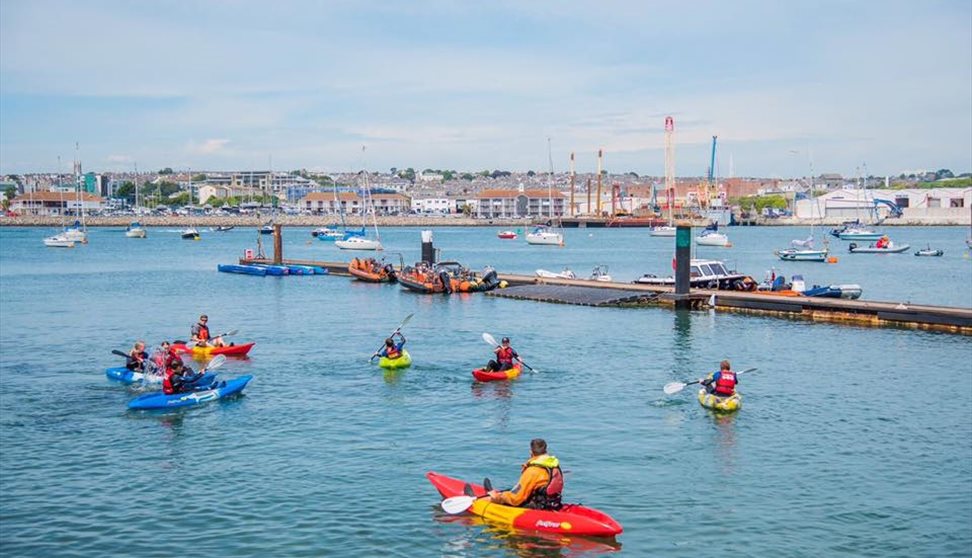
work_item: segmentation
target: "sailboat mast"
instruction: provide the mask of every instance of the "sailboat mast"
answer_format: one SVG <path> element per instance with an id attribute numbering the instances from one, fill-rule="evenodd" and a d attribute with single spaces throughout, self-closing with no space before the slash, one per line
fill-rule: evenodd
<path id="1" fill-rule="evenodd" d="M 674 139 L 674 118 L 668 115 L 665 119 L 665 178 L 666 198 L 669 210 L 669 226 L 673 226 L 674 220 L 673 212 L 675 187 L 675 162 Z"/>
<path id="2" fill-rule="evenodd" d="M 139 205 L 139 197 L 138 182 L 138 178 L 137 163 L 134 163 L 134 178 L 135 200 L 135 204 L 136 214 L 138 213 Z"/>
<path id="3" fill-rule="evenodd" d="M 549 214 L 551 221 L 551 225 L 554 215 L 552 196 L 552 187 L 553 175 L 554 173 L 553 168 L 551 146 L 551 138 L 549 137 L 547 138 L 548 148 L 548 157 L 550 172 L 550 176 L 548 182 L 548 192 Z"/>

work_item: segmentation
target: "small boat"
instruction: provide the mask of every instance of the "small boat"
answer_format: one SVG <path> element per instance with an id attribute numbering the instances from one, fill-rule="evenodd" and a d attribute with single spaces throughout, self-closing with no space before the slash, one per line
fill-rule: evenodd
<path id="1" fill-rule="evenodd" d="M 730 247 L 732 246 L 726 234 L 718 232 L 718 222 L 712 221 L 696 238 L 696 244 L 700 246 Z"/>
<path id="2" fill-rule="evenodd" d="M 146 238 L 147 235 L 145 229 L 141 226 L 139 222 L 135 221 L 128 226 L 126 230 L 126 237 L 131 238 Z"/>
<path id="3" fill-rule="evenodd" d="M 690 260 L 690 286 L 694 288 L 746 291 L 755 291 L 758 284 L 751 276 L 728 270 L 723 261 L 715 260 L 694 259 Z M 660 277 L 653 274 L 644 274 L 633 283 L 666 286 L 674 286 L 675 282 L 674 276 Z"/>
<path id="4" fill-rule="evenodd" d="M 742 402 L 742 397 L 740 393 L 736 392 L 730 396 L 721 396 L 709 393 L 704 387 L 698 391 L 698 399 L 700 404 L 704 407 L 715 411 L 726 412 L 733 412 L 741 408 Z"/>
<path id="5" fill-rule="evenodd" d="M 822 286 L 816 285 L 802 292 L 803 296 L 811 297 L 832 298 L 839 298 L 853 300 L 860 298 L 862 294 L 862 288 L 856 284 L 830 284 L 832 285 Z"/>
<path id="6" fill-rule="evenodd" d="M 569 269 L 570 268 L 565 267 L 562 272 L 558 273 L 553 272 L 542 269 L 538 269 L 535 271 L 535 275 L 540 278 L 557 279 L 576 279 L 575 273 Z"/>
<path id="7" fill-rule="evenodd" d="M 250 374 L 233 379 L 220 382 L 207 389 L 167 395 L 162 392 L 149 393 L 141 396 L 129 402 L 128 408 L 137 410 L 166 409 L 191 406 L 220 399 L 240 393 L 252 378 Z"/>
<path id="8" fill-rule="evenodd" d="M 515 231 L 508 230 L 502 231 L 497 234 L 498 239 L 515 239 L 519 236 Z"/>
<path id="9" fill-rule="evenodd" d="M 171 347 L 173 351 L 186 354 L 190 353 L 196 356 L 201 356 L 206 357 L 220 355 L 241 357 L 246 356 L 255 344 L 255 341 L 250 343 L 229 345 L 220 347 L 210 346 L 194 346 L 190 347 L 182 343 L 173 343 Z"/>
<path id="10" fill-rule="evenodd" d="M 493 503 L 488 499 L 482 498 L 487 492 L 482 485 L 470 483 L 433 472 L 428 472 L 426 476 L 443 498 L 449 498 L 459 496 L 471 496 L 475 498 L 467 512 L 481 517 L 488 522 L 517 529 L 556 533 L 562 535 L 570 535 L 600 537 L 615 537 L 623 532 L 622 526 L 607 514 L 596 509 L 577 504 L 565 504 L 558 510 L 540 510 Z"/>
<path id="11" fill-rule="evenodd" d="M 676 227 L 672 226 L 665 225 L 651 228 L 649 234 L 653 237 L 674 237 L 676 234 Z"/>
<path id="12" fill-rule="evenodd" d="M 397 369 L 409 367 L 412 363 L 411 357 L 407 350 L 402 349 L 401 354 L 398 358 L 392 359 L 384 356 L 379 359 L 379 367 L 386 369 Z"/>
<path id="13" fill-rule="evenodd" d="M 215 229 L 216 232 L 224 232 L 232 230 L 236 227 L 233 226 L 217 226 Z"/>
<path id="14" fill-rule="evenodd" d="M 526 235 L 526 240 L 528 244 L 535 245 L 554 245 L 561 246 L 564 244 L 563 239 L 563 235 L 560 233 L 553 232 L 545 225 L 539 225 L 534 228 L 534 230 Z"/>
<path id="15" fill-rule="evenodd" d="M 272 222 L 268 222 L 259 228 L 259 234 L 268 235 L 274 234 L 274 226 Z"/>
<path id="16" fill-rule="evenodd" d="M 920 249 L 916 250 L 914 254 L 915 256 L 938 257 L 944 255 L 944 251 L 940 249 L 931 249 L 929 246 L 924 249 Z"/>
<path id="17" fill-rule="evenodd" d="M 875 244 L 868 246 L 859 246 L 855 243 L 849 243 L 849 253 L 901 253 L 906 251 L 911 247 L 908 244 L 896 245 L 892 242 L 888 242 L 886 245 L 879 247 Z"/>
<path id="18" fill-rule="evenodd" d="M 482 382 L 500 381 L 511 380 L 519 377 L 522 371 L 522 367 L 520 363 L 515 363 L 513 367 L 509 369 L 501 371 L 491 371 L 484 368 L 475 369 L 471 372 L 475 380 Z"/>
<path id="19" fill-rule="evenodd" d="M 51 247 L 74 248 L 76 241 L 72 240 L 62 233 L 60 233 L 53 236 L 45 238 L 43 242 L 45 246 Z"/>
<path id="20" fill-rule="evenodd" d="M 267 269 L 264 267 L 253 265 L 220 264 L 218 264 L 217 268 L 219 272 L 260 276 L 267 276 Z"/>
<path id="21" fill-rule="evenodd" d="M 323 227 L 314 230 L 311 232 L 312 236 L 317 238 L 320 240 L 327 240 L 332 241 L 345 238 L 348 236 L 346 232 L 340 230 L 327 227 Z"/>
<path id="22" fill-rule="evenodd" d="M 424 263 L 414 267 L 410 266 L 405 267 L 397 276 L 399 284 L 405 289 L 425 294 L 476 292 L 486 292 L 506 284 L 499 280 L 495 271 L 491 267 L 486 267 L 481 278 L 457 262 L 441 262 L 432 267 Z"/>
<path id="23" fill-rule="evenodd" d="M 838 232 L 837 237 L 842 240 L 855 241 L 872 241 L 880 239 L 883 235 L 883 233 L 877 232 L 867 227 L 861 225 L 847 226 L 844 230 Z"/>
<path id="24" fill-rule="evenodd" d="M 194 227 L 190 227 L 185 229 L 181 232 L 181 238 L 191 240 L 200 240 L 201 238 L 199 233 Z"/>
<path id="25" fill-rule="evenodd" d="M 828 254 L 828 250 L 799 249 L 793 248 L 778 250 L 774 253 L 782 260 L 787 261 L 807 261 L 822 262 L 826 261 Z"/>
<path id="26" fill-rule="evenodd" d="M 377 240 L 373 240 L 357 236 L 353 236 L 340 240 L 335 240 L 335 246 L 341 249 L 348 250 L 360 250 L 377 251 L 383 249 L 381 242 Z"/>
<path id="27" fill-rule="evenodd" d="M 397 281 L 397 274 L 393 265 L 389 263 L 385 263 L 384 260 L 379 261 L 374 258 L 353 258 L 348 266 L 348 272 L 357 279 L 362 281 L 374 283 L 392 283 Z"/>
<path id="28" fill-rule="evenodd" d="M 612 282 L 612 277 L 608 273 L 608 265 L 598 265 L 593 268 L 591 276 L 590 275 L 589 280 L 604 282 Z"/>
<path id="29" fill-rule="evenodd" d="M 76 242 L 84 243 L 88 243 L 86 228 L 80 221 L 76 220 L 72 226 L 65 229 L 62 234 L 69 240 Z"/>

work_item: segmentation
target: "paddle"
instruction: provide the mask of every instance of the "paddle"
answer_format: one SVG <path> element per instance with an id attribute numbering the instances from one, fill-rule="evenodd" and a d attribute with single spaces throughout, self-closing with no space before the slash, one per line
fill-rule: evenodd
<path id="1" fill-rule="evenodd" d="M 410 313 L 392 333 L 389 337 L 390 338 L 400 331 L 411 319 L 414 315 L 414 313 Z M 370 357 L 369 362 L 373 361 L 375 357 L 379 356 L 380 351 L 384 348 L 384 344 Z"/>
<path id="2" fill-rule="evenodd" d="M 483 340 L 494 347 L 500 346 L 500 344 L 496 342 L 495 338 L 485 331 L 482 335 Z M 517 361 L 518 361 L 529 370 L 534 373 L 538 373 L 539 371 L 533 368 L 526 363 L 518 357 L 516 357 Z"/>
<path id="3" fill-rule="evenodd" d="M 210 339 L 214 339 L 223 337 L 232 336 L 238 334 L 239 330 L 234 329 L 234 330 L 229 331 L 213 337 Z M 193 348 L 199 343 L 195 341 L 191 341 L 185 345 L 188 348 Z"/>
<path id="4" fill-rule="evenodd" d="M 669 395 L 677 393 L 683 390 L 687 385 L 699 384 L 702 380 L 691 381 L 693 382 L 672 382 L 665 385 L 663 389 L 665 393 Z M 757 368 L 751 368 L 735 374 L 739 375 L 757 370 Z"/>
<path id="5" fill-rule="evenodd" d="M 473 493 L 471 486 L 467 483 L 464 487 L 465 495 L 456 496 L 445 499 L 441 502 L 441 506 L 444 511 L 451 515 L 462 513 L 469 509 L 476 500 L 489 497 L 489 493 L 492 489 L 491 483 L 488 478 L 484 480 L 484 489 L 488 492 L 482 496 L 476 497 L 472 495 Z"/>

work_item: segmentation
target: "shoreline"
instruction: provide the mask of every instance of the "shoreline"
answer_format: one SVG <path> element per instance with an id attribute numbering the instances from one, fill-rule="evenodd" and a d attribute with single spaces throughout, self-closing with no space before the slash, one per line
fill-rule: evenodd
<path id="1" fill-rule="evenodd" d="M 270 217 L 255 215 L 241 216 L 125 216 L 107 216 L 85 217 L 87 227 L 126 227 L 135 220 L 148 227 L 228 226 L 241 227 L 261 227 Z M 420 216 L 396 217 L 383 216 L 377 218 L 377 226 L 384 227 L 527 227 L 543 221 L 531 218 L 514 219 L 510 218 L 482 219 L 449 216 L 437 217 Z M 49 227 L 60 228 L 75 219 L 53 216 L 18 216 L 0 218 L 0 227 Z M 278 215 L 273 221 L 286 227 L 341 227 L 340 217 L 335 216 Z M 843 223 L 843 219 L 825 219 L 821 222 L 795 218 L 783 218 L 765 219 L 761 218 L 741 226 L 761 226 L 828 227 L 838 226 Z M 972 214 L 968 219 L 960 221 L 952 219 L 907 219 L 903 218 L 889 219 L 877 226 L 883 227 L 906 226 L 944 226 L 967 227 L 972 225 Z M 690 221 L 693 227 L 702 228 L 708 224 L 707 220 L 697 219 Z M 359 228 L 359 223 L 347 223 L 348 228 Z M 592 224 L 592 228 L 601 228 L 601 224 Z M 646 229 L 649 227 L 629 227 Z"/>

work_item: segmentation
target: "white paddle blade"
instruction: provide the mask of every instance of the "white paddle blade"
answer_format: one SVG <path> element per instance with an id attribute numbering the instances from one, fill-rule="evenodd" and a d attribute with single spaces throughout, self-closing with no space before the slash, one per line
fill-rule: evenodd
<path id="1" fill-rule="evenodd" d="M 680 392 L 685 388 L 687 384 L 682 382 L 672 382 L 665 385 L 663 389 L 665 393 L 669 395 Z"/>
<path id="2" fill-rule="evenodd" d="M 235 330 L 232 330 L 221 335 L 224 336 L 233 336 L 238 334 L 239 330 L 233 329 Z"/>
<path id="3" fill-rule="evenodd" d="M 399 327 L 399 329 L 403 328 L 412 318 L 414 315 L 414 313 L 411 313 L 404 319 Z"/>
<path id="4" fill-rule="evenodd" d="M 470 496 L 461 495 L 461 496 L 450 497 L 442 501 L 441 504 L 442 509 L 447 513 L 452 515 L 462 513 L 469 509 L 475 500 L 475 498 Z"/>
<path id="5" fill-rule="evenodd" d="M 204 370 L 211 370 L 217 368 L 221 366 L 225 363 L 227 359 L 225 355 L 218 355 L 210 361 L 204 368 Z"/>
<path id="6" fill-rule="evenodd" d="M 495 346 L 500 345 L 498 344 L 493 336 L 487 332 L 484 332 L 482 335 L 483 340 L 489 344 Z"/>

